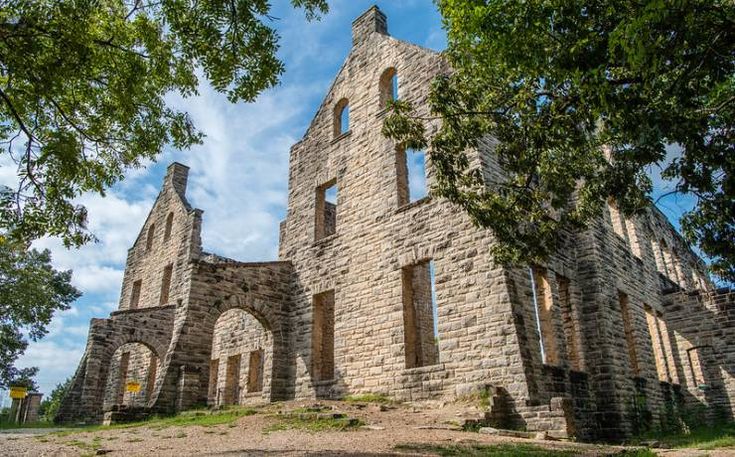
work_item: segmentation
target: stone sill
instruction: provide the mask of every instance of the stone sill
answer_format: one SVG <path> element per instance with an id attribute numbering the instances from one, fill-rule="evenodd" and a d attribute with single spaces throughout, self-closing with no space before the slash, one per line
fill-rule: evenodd
<path id="1" fill-rule="evenodd" d="M 142 307 L 130 309 L 125 309 L 113 311 L 110 314 L 110 316 L 125 314 L 130 314 L 146 312 L 154 311 L 171 308 L 175 308 L 177 304 L 165 304 L 167 305 L 162 305 L 146 307 Z"/>
<path id="2" fill-rule="evenodd" d="M 439 363 L 432 365 L 403 369 L 401 373 L 403 375 L 417 375 L 433 373 L 438 372 L 445 370 L 445 363 Z"/>
<path id="3" fill-rule="evenodd" d="M 330 145 L 338 142 L 345 138 L 350 136 L 353 133 L 351 132 L 353 131 L 349 130 L 343 133 L 331 140 Z"/>
<path id="4" fill-rule="evenodd" d="M 319 246 L 324 244 L 328 244 L 338 237 L 339 233 L 337 232 L 335 233 L 330 235 L 319 239 L 314 241 L 312 244 L 313 247 Z"/>
<path id="5" fill-rule="evenodd" d="M 334 377 L 333 379 L 327 380 L 313 381 L 312 383 L 313 387 L 320 387 L 329 386 L 335 383 L 337 381 Z"/>
<path id="6" fill-rule="evenodd" d="M 415 207 L 420 206 L 429 202 L 432 200 L 432 197 L 429 195 L 426 196 L 413 202 L 403 205 L 396 209 L 396 213 L 401 213 L 409 210 Z"/>

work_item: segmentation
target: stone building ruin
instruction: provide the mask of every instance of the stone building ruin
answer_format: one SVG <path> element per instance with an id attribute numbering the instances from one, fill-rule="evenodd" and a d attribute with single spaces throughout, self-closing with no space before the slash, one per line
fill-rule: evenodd
<path id="1" fill-rule="evenodd" d="M 451 401 L 484 392 L 493 400 L 486 419 L 500 428 L 518 427 L 585 439 L 622 439 L 645 423 L 655 423 L 684 408 L 700 408 L 706 417 L 733 416 L 735 401 L 735 293 L 712 288 L 703 264 L 655 207 L 634 218 L 625 218 L 611 202 L 608 213 L 580 232 L 562 234 L 563 247 L 546 264 L 517 269 L 496 264 L 491 257 L 492 233 L 475 227 L 461 210 L 435 197 L 416 198 L 414 170 L 423 163 L 426 182 L 432 184 L 431 159 L 417 151 L 404 151 L 380 134 L 387 100 L 397 96 L 425 109 L 431 79 L 449 68 L 440 54 L 389 36 L 385 14 L 374 6 L 352 23 L 353 46 L 303 138 L 290 151 L 287 216 L 280 226 L 279 261 L 254 263 L 237 261 L 202 251 L 200 235 L 203 211 L 191 207 L 185 198 L 188 168 L 175 162 L 169 168 L 159 195 L 128 256 L 118 309 L 105 319 L 92 319 L 87 346 L 57 419 L 67 422 L 100 422 L 106 412 L 124 405 L 161 414 L 198 406 L 298 399 L 337 399 L 350 394 L 377 393 L 405 401 Z M 470 154 L 487 178 L 499 172 L 490 142 Z M 139 381 L 142 390 L 134 395 L 125 390 L 126 382 Z"/>

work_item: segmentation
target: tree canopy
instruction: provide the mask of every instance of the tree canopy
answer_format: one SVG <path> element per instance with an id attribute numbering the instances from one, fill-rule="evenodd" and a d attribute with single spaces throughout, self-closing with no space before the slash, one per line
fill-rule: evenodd
<path id="1" fill-rule="evenodd" d="M 35 388 L 32 378 L 37 372 L 36 368 L 17 369 L 13 365 L 28 345 L 28 337 L 35 342 L 47 333 L 46 329 L 55 311 L 68 309 L 70 304 L 82 294 L 70 283 L 71 271 L 57 271 L 51 265 L 49 250 L 39 251 L 0 236 L 0 387 L 6 387 L 12 383 L 23 385 L 27 382 L 32 382 L 29 386 Z"/>
<path id="2" fill-rule="evenodd" d="M 232 102 L 254 100 L 261 91 L 275 85 L 284 69 L 276 54 L 279 36 L 271 26 L 270 3 L 266 0 L 0 0 L 0 142 L 0 164 L 17 166 L 17 185 L 0 187 L 0 229 L 13 239 L 30 240 L 46 235 L 60 236 L 67 245 L 80 245 L 93 238 L 86 228 L 87 210 L 73 201 L 84 192 L 102 193 L 122 177 L 127 168 L 139 166 L 146 159 L 154 159 L 166 144 L 185 149 L 203 139 L 186 113 L 168 107 L 164 97 L 172 92 L 187 96 L 197 93 L 197 71 Z M 304 8 L 308 19 L 327 11 L 327 0 L 291 0 L 292 6 Z"/>
<path id="3" fill-rule="evenodd" d="M 499 242 L 494 253 L 501 262 L 544 261 L 553 251 L 559 230 L 582 226 L 600 214 L 609 198 L 629 217 L 651 203 L 652 182 L 649 174 L 654 167 L 664 167 L 663 176 L 675 182 L 675 191 L 696 197 L 696 207 L 681 217 L 682 234 L 712 260 L 712 270 L 726 280 L 735 280 L 735 70 L 735 3 L 724 0 L 630 1 L 549 0 L 517 1 L 507 0 L 437 0 L 449 38 L 446 54 L 453 71 L 434 80 L 430 96 L 431 116 L 443 120 L 438 133 L 428 138 L 425 126 L 427 119 L 419 117 L 408 102 L 394 101 L 383 132 L 409 147 L 428 147 L 437 178 L 434 192 L 463 207 L 478 225 L 492 229 Z M 466 153 L 491 136 L 498 140 L 495 155 L 507 174 L 487 184 Z M 666 163 L 666 146 L 679 145 L 682 153 Z"/>

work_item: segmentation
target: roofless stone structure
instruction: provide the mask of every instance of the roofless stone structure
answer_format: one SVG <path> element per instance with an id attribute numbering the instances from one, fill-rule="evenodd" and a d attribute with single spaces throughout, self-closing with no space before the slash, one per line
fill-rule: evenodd
<path id="1" fill-rule="evenodd" d="M 416 198 L 424 177 L 430 186 L 433 176 L 431 160 L 419 151 L 404 151 L 380 134 L 387 100 L 398 96 L 425 110 L 431 78 L 449 69 L 441 54 L 390 37 L 385 15 L 374 6 L 353 22 L 353 46 L 304 137 L 290 149 L 288 213 L 280 228 L 279 261 L 260 263 L 239 262 L 201 251 L 201 211 L 190 206 L 185 197 L 188 168 L 178 163 L 170 165 L 160 194 L 128 255 L 118 310 L 105 319 L 92 319 L 86 350 L 57 419 L 69 422 L 98 422 L 124 405 L 160 414 L 202 405 L 241 404 L 253 401 L 341 397 L 348 394 L 379 393 L 404 401 L 451 400 L 486 391 L 493 399 L 487 420 L 497 426 L 544 430 L 559 436 L 617 439 L 630 435 L 640 423 L 654 422 L 684 408 L 701 405 L 710 419 L 717 415 L 732 417 L 735 393 L 735 295 L 714 290 L 700 261 L 655 207 L 631 220 L 623 217 L 611 203 L 607 214 L 582 231 L 562 234 L 562 248 L 544 265 L 510 269 L 492 260 L 493 233 L 474 227 L 462 210 L 434 197 Z M 493 140 L 469 154 L 487 178 L 502 173 L 493 155 Z M 142 384 L 140 393 L 125 392 L 130 380 Z"/>

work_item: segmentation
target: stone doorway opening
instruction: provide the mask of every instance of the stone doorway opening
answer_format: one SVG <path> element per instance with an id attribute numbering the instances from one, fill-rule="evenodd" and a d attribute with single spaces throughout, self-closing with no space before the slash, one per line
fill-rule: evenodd
<path id="1" fill-rule="evenodd" d="M 207 403 L 212 406 L 246 404 L 267 398 L 266 387 L 270 386 L 272 369 L 273 343 L 271 334 L 253 315 L 242 309 L 231 309 L 221 314 L 214 324 L 209 371 L 209 382 Z"/>

